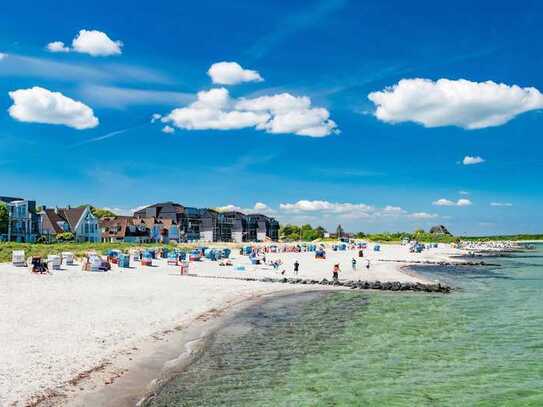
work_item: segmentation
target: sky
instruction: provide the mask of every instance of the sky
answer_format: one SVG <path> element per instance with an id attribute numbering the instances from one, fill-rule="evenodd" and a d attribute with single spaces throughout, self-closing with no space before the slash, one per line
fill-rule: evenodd
<path id="1" fill-rule="evenodd" d="M 348 232 L 409 231 L 443 223 L 453 234 L 476 235 L 543 232 L 543 94 L 543 46 L 542 3 L 534 1 L 500 2 L 481 1 L 427 2 L 330 0 L 195 2 L 163 1 L 136 5 L 128 1 L 50 2 L 21 1 L 0 3 L 0 195 L 22 197 L 49 206 L 91 204 L 124 213 L 154 202 L 175 201 L 187 206 L 232 208 L 269 214 L 286 223 L 321 225 L 333 230 L 340 223 Z"/>

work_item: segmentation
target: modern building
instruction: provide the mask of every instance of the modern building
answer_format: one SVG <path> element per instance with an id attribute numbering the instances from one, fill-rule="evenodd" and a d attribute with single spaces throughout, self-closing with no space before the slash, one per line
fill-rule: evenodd
<path id="1" fill-rule="evenodd" d="M 255 241 L 278 240 L 279 230 L 279 223 L 274 219 L 261 214 L 246 215 L 240 212 L 221 212 L 211 209 L 188 207 L 172 202 L 165 202 L 148 206 L 134 213 L 134 218 L 145 219 L 154 218 L 153 222 L 167 221 L 173 223 L 169 224 L 169 230 L 173 230 L 174 222 L 177 229 L 177 239 L 169 236 L 169 240 L 177 240 L 181 242 L 190 242 L 195 241 L 214 242 L 218 241 L 227 242 L 244 242 Z M 150 232 L 153 241 L 157 241 L 157 228 L 154 233 Z M 150 225 L 151 221 L 147 221 L 149 230 L 153 230 L 154 225 Z"/>
<path id="2" fill-rule="evenodd" d="M 246 216 L 246 223 L 247 223 L 244 241 L 253 241 L 262 242 L 268 240 L 277 241 L 279 233 L 279 223 L 274 219 L 262 214 L 251 214 Z"/>
<path id="3" fill-rule="evenodd" d="M 9 241 L 24 242 L 35 242 L 39 233 L 39 217 L 36 211 L 36 202 L 29 200 L 14 200 L 7 203 L 9 219 L 8 224 L 8 233 L 7 238 Z"/>
<path id="4" fill-rule="evenodd" d="M 48 238 L 49 241 L 54 241 L 57 234 L 68 232 L 73 233 L 75 242 L 101 242 L 101 235 L 98 218 L 92 214 L 89 206 L 74 208 L 69 207 L 65 208 L 57 208 L 51 209 L 44 207 L 39 214 L 39 234 Z"/>

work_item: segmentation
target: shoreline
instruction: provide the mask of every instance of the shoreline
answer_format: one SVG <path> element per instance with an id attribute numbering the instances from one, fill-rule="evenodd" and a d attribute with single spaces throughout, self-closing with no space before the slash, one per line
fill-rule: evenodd
<path id="1" fill-rule="evenodd" d="M 125 373 L 110 383 L 104 382 L 102 376 L 86 378 L 86 383 L 78 383 L 76 392 L 68 396 L 50 400 L 53 404 L 37 404 L 44 405 L 73 407 L 78 406 L 89 406 L 118 407 L 140 405 L 154 395 L 159 389 L 200 356 L 205 350 L 205 346 L 213 334 L 239 312 L 260 302 L 275 298 L 298 294 L 297 290 L 287 290 L 283 291 L 266 293 L 243 298 L 227 304 L 222 308 L 210 310 L 200 315 L 185 325 L 176 327 L 160 341 L 150 342 L 141 346 L 141 352 L 128 362 L 124 359 Z"/>
<path id="2" fill-rule="evenodd" d="M 284 253 L 276 254 L 288 265 L 298 258 L 302 264 L 302 272 L 295 279 L 290 271 L 285 278 L 265 266 L 253 269 L 245 256 L 234 257 L 233 262 L 245 264 L 246 270 L 241 274 L 231 269 L 217 268 L 217 263 L 207 261 L 196 264 L 193 272 L 207 278 L 180 277 L 173 267 L 136 268 L 123 271 L 115 269 L 108 273 L 87 273 L 67 266 L 49 276 L 30 275 L 26 270 L 14 269 L 8 265 L 0 265 L 0 278 L 7 278 L 5 301 L 0 306 L 9 304 L 14 310 L 30 307 L 20 320 L 25 329 L 14 330 L 8 338 L 7 348 L 14 347 L 16 355 L 8 357 L 4 370 L 11 373 L 15 367 L 27 381 L 13 382 L 14 375 L 0 373 L 0 384 L 8 391 L 6 405 L 53 406 L 106 405 L 104 400 L 110 401 L 111 405 L 134 405 L 136 394 L 142 397 L 149 389 L 149 383 L 156 385 L 165 362 L 179 359 L 181 346 L 192 346 L 187 355 L 194 355 L 198 350 L 203 337 L 227 316 L 258 301 L 278 295 L 337 290 L 384 288 L 381 286 L 359 286 L 297 283 L 311 275 L 318 282 L 329 277 L 329 264 L 343 258 L 341 279 L 352 282 L 365 278 L 371 283 L 380 281 L 386 284 L 436 284 L 423 276 L 406 269 L 411 263 L 416 266 L 416 258 L 437 261 L 447 259 L 452 253 L 447 246 L 423 256 L 402 254 L 407 249 L 398 245 L 385 246 L 380 253 L 368 252 L 366 257 L 372 260 L 372 270 L 350 270 L 350 259 L 356 254 L 349 252 L 334 252 L 327 261 L 315 260 L 310 253 Z M 73 373 L 61 380 L 54 380 L 48 370 L 35 373 L 36 362 L 24 356 L 29 352 L 19 345 L 21 335 L 31 328 L 30 336 L 33 343 L 43 343 L 37 338 L 48 333 L 31 323 L 37 318 L 30 304 L 41 301 L 39 296 L 45 296 L 44 306 L 54 308 L 63 303 L 68 309 L 54 310 L 58 315 L 48 316 L 40 323 L 63 342 L 58 344 L 52 342 L 57 348 L 41 346 L 36 360 L 49 359 L 53 368 L 69 369 Z M 123 323 L 122 330 L 113 336 L 108 332 L 118 321 Z M 61 328 L 72 318 L 77 318 L 78 324 L 63 332 Z M 112 337 L 105 344 L 101 344 L 102 331 Z M 38 298 L 32 296 L 19 304 L 25 293 L 38 294 Z M 394 263 L 380 262 L 384 258 L 405 261 Z M 288 286 L 270 280 L 287 279 Z M 24 394 L 22 388 L 35 396 L 13 397 Z M 19 355 L 28 359 L 21 364 L 16 362 Z M 100 390 L 108 395 L 97 402 Z M 84 342 L 78 341 L 73 335 L 84 335 Z M 38 382 L 48 384 L 36 392 Z M 32 368 L 29 374 L 24 374 L 24 365 Z M 16 316 L 12 316 L 11 327 L 16 326 Z M 234 276 L 236 280 L 212 278 Z M 35 383 L 33 376 L 46 379 Z M 95 327 L 86 325 L 95 322 L 101 324 Z"/>

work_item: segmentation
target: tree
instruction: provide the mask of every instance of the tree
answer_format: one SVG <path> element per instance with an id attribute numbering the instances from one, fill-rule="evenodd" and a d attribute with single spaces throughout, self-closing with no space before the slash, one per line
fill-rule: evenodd
<path id="1" fill-rule="evenodd" d="M 0 234 L 6 234 L 8 230 L 9 214 L 7 206 L 4 202 L 0 202 Z"/>

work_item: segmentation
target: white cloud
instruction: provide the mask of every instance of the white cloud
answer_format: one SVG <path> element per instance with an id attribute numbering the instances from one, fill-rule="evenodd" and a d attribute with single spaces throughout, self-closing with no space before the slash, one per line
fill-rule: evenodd
<path id="1" fill-rule="evenodd" d="M 72 47 L 75 52 L 84 53 L 94 56 L 104 56 L 117 55 L 122 53 L 121 49 L 124 44 L 120 41 L 113 41 L 103 32 L 95 30 L 80 30 L 79 35 L 72 41 Z"/>
<path id="2" fill-rule="evenodd" d="M 463 195 L 469 195 L 470 193 L 466 191 L 462 191 L 464 190 L 458 192 L 460 193 L 458 194 Z"/>
<path id="3" fill-rule="evenodd" d="M 47 50 L 51 52 L 58 53 L 65 53 L 70 52 L 70 48 L 65 46 L 64 42 L 60 41 L 55 41 L 48 44 L 47 45 Z"/>
<path id="4" fill-rule="evenodd" d="M 350 217 L 370 217 L 374 209 L 373 207 L 365 204 L 341 203 L 333 203 L 328 201 L 316 200 L 311 201 L 309 200 L 300 200 L 294 203 L 280 204 L 280 209 L 285 212 L 290 213 L 313 213 L 318 212 L 328 214 L 340 215 Z"/>
<path id="5" fill-rule="evenodd" d="M 463 198 L 458 200 L 457 202 L 448 199 L 442 198 L 433 202 L 433 205 L 438 206 L 460 206 L 460 207 L 464 206 L 468 206 L 472 204 L 472 202 L 468 199 Z"/>
<path id="6" fill-rule="evenodd" d="M 444 198 L 442 198 L 433 202 L 433 205 L 440 206 L 455 206 L 456 204 L 455 202 Z"/>
<path id="7" fill-rule="evenodd" d="M 519 114 L 532 110 L 543 108 L 543 95 L 534 87 L 522 88 L 516 85 L 511 86 L 490 81 L 484 82 L 474 82 L 462 79 L 458 80 L 441 79 L 434 81 L 426 79 L 417 78 L 415 79 L 402 79 L 395 85 L 380 91 L 370 93 L 368 97 L 377 107 L 375 114 L 379 120 L 390 123 L 397 123 L 409 121 L 418 123 L 427 127 L 456 126 L 468 129 L 475 129 L 503 125 Z"/>
<path id="8" fill-rule="evenodd" d="M 384 207 L 383 211 L 387 213 L 398 214 L 402 214 L 407 212 L 399 206 L 394 206 L 388 205 Z"/>
<path id="9" fill-rule="evenodd" d="M 170 114 L 162 118 L 162 122 L 171 122 L 177 127 L 190 130 L 201 130 L 208 129 L 223 130 L 240 129 L 249 127 L 253 127 L 266 122 L 269 118 L 269 114 L 234 110 L 229 109 L 231 103 L 228 91 L 224 88 L 215 88 L 208 91 L 200 91 L 197 96 L 197 100 L 187 107 L 174 109 Z"/>
<path id="10" fill-rule="evenodd" d="M 175 131 L 175 129 L 170 126 L 167 125 L 163 127 L 161 131 L 168 134 L 173 134 Z"/>
<path id="11" fill-rule="evenodd" d="M 95 30 L 86 30 L 84 29 L 79 31 L 76 37 L 73 39 L 71 48 L 67 47 L 62 41 L 55 41 L 48 44 L 47 49 L 51 52 L 75 52 L 88 54 L 92 56 L 105 56 L 118 55 L 122 53 L 123 42 L 119 41 L 113 41 L 106 33 Z"/>
<path id="12" fill-rule="evenodd" d="M 79 130 L 96 127 L 100 121 L 95 117 L 92 109 L 81 102 L 77 101 L 65 96 L 59 92 L 52 92 L 39 86 L 27 89 L 21 89 L 14 91 L 8 93 L 14 103 L 9 109 L 9 113 L 12 118 L 24 122 L 52 124 L 62 124 Z"/>
<path id="13" fill-rule="evenodd" d="M 208 70 L 208 74 L 211 78 L 213 83 L 224 85 L 232 85 L 244 82 L 260 82 L 264 80 L 257 71 L 245 69 L 235 62 L 227 62 L 223 61 L 223 62 L 214 63 Z"/>
<path id="14" fill-rule="evenodd" d="M 252 99 L 240 99 L 236 104 L 236 109 L 260 112 L 266 112 L 270 115 L 271 119 L 258 127 L 273 134 L 284 133 L 293 133 L 298 135 L 316 137 L 323 137 L 337 131 L 337 126 L 335 122 L 329 119 L 329 113 L 327 109 L 321 108 L 312 108 L 310 98 L 304 96 L 298 97 L 286 93 L 276 95 L 259 97 Z"/>
<path id="15" fill-rule="evenodd" d="M 464 166 L 465 165 L 472 165 L 479 164 L 485 162 L 485 160 L 479 156 L 465 156 L 462 162 Z"/>
<path id="16" fill-rule="evenodd" d="M 472 205 L 472 204 L 471 200 L 467 199 L 463 198 L 465 199 L 459 199 L 456 204 L 458 206 L 468 206 Z"/>
<path id="17" fill-rule="evenodd" d="M 513 205 L 512 203 L 506 202 L 492 202 L 491 201 L 490 206 L 497 207 L 512 207 Z"/>
<path id="18" fill-rule="evenodd" d="M 151 123 L 155 123 L 156 121 L 161 120 L 162 116 L 161 114 L 155 113 L 154 113 L 151 118 Z"/>
<path id="19" fill-rule="evenodd" d="M 311 100 L 306 97 L 297 97 L 287 93 L 250 99 L 232 100 L 227 89 L 223 88 L 215 88 L 207 91 L 200 91 L 197 96 L 197 100 L 187 107 L 175 109 L 161 120 L 166 123 L 172 123 L 177 127 L 190 130 L 202 130 L 207 129 L 224 130 L 239 129 L 252 127 L 271 133 L 293 133 L 298 135 L 316 137 L 323 137 L 337 131 L 335 123 L 329 119 L 329 112 L 323 108 L 311 108 Z"/>
<path id="20" fill-rule="evenodd" d="M 425 212 L 416 212 L 408 215 L 408 217 L 409 217 L 413 219 L 433 219 L 438 217 L 438 215 Z"/>
<path id="21" fill-rule="evenodd" d="M 0 52 L 0 61 L 8 57 L 9 56 L 5 53 Z"/>
<path id="22" fill-rule="evenodd" d="M 276 211 L 267 205 L 261 202 L 257 202 L 252 208 L 243 208 L 239 206 L 231 204 L 217 208 L 215 209 L 221 212 L 230 212 L 232 211 L 237 212 L 241 212 L 246 214 L 253 213 L 272 214 Z"/>
<path id="23" fill-rule="evenodd" d="M 259 202 L 257 202 L 254 207 L 255 210 L 268 210 L 270 209 L 269 206 L 263 203 Z"/>

